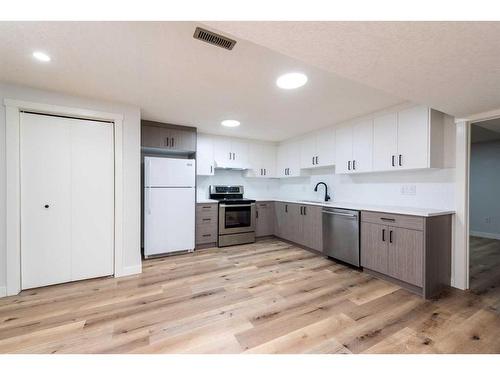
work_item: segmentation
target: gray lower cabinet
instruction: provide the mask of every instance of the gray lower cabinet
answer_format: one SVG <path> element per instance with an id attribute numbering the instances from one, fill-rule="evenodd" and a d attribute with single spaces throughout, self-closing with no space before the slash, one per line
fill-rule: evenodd
<path id="1" fill-rule="evenodd" d="M 444 288 L 450 285 L 451 267 L 451 215 L 446 215 L 434 217 L 420 217 L 389 214 L 381 212 L 361 212 L 361 265 L 365 270 L 374 271 L 379 275 L 386 276 L 392 280 L 399 282 L 402 286 L 429 298 L 440 292 Z"/>
<path id="2" fill-rule="evenodd" d="M 269 236 L 274 234 L 275 230 L 275 221 L 274 202 L 270 201 L 266 202 L 256 202 L 256 237 Z"/>
<path id="3" fill-rule="evenodd" d="M 141 123 L 141 147 L 170 150 L 192 152 L 196 152 L 196 129 L 194 128 L 184 127 L 144 120 Z"/>
<path id="4" fill-rule="evenodd" d="M 198 203 L 196 206 L 196 246 L 198 247 L 201 245 L 213 245 L 217 242 L 218 224 L 218 203 Z"/>
<path id="5" fill-rule="evenodd" d="M 281 238 L 285 239 L 318 251 L 322 251 L 322 218 L 321 207 L 317 206 L 302 205 L 293 203 L 275 202 L 275 235 Z"/>

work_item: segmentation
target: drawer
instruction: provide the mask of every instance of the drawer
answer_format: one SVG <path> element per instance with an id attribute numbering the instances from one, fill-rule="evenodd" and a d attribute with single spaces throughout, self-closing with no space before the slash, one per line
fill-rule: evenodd
<path id="1" fill-rule="evenodd" d="M 256 206 L 259 208 L 272 208 L 274 204 L 274 202 L 270 201 L 264 201 L 260 202 L 256 202 Z"/>
<path id="2" fill-rule="evenodd" d="M 398 227 L 417 230 L 423 231 L 424 227 L 424 218 L 422 217 L 403 215 L 386 213 L 382 212 L 376 212 L 362 211 L 361 216 L 361 221 L 366 222 L 385 225 L 394 227 Z"/>
<path id="3" fill-rule="evenodd" d="M 199 202 L 196 206 L 196 212 L 197 216 L 201 216 L 206 217 L 214 215 L 217 216 L 218 210 L 218 204 L 216 203 L 207 203 L 203 204 Z"/>
<path id="4" fill-rule="evenodd" d="M 198 226 L 213 225 L 217 225 L 218 217 L 216 214 L 198 214 L 196 217 L 196 225 Z"/>
<path id="5" fill-rule="evenodd" d="M 215 225 L 202 225 L 196 227 L 196 244 L 201 244 L 217 242 L 217 226 Z"/>

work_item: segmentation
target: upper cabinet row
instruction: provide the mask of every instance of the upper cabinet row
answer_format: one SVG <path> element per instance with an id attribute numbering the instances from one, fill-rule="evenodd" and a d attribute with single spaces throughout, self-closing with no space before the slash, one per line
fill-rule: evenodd
<path id="1" fill-rule="evenodd" d="M 336 174 L 348 174 L 408 169 L 437 168 L 443 167 L 445 114 L 423 106 L 416 106 L 396 112 L 365 120 L 345 126 L 323 129 L 309 133 L 299 139 L 282 142 L 278 146 L 269 142 L 248 141 L 236 138 L 209 135 L 198 132 L 197 147 L 197 175 L 213 175 L 216 168 L 229 168 L 246 170 L 246 177 L 269 178 L 284 178 L 300 176 L 302 170 L 322 167 L 335 166 Z"/>
<path id="2" fill-rule="evenodd" d="M 335 145 L 336 157 L 336 173 L 343 174 L 429 168 L 444 168 L 444 148 L 445 114 L 423 106 L 417 106 L 350 125 L 337 128 Z"/>

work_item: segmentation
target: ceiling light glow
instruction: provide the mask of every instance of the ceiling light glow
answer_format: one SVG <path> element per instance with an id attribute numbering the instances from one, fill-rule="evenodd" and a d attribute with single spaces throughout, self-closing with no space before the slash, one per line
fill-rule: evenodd
<path id="1" fill-rule="evenodd" d="M 221 125 L 227 127 L 236 127 L 240 125 L 240 122 L 236 120 L 225 120 L 221 122 Z"/>
<path id="2" fill-rule="evenodd" d="M 302 73 L 296 72 L 288 73 L 280 76 L 276 81 L 276 85 L 281 88 L 287 90 L 299 88 L 307 83 L 308 79 L 306 75 Z"/>
<path id="3" fill-rule="evenodd" d="M 34 53 L 33 51 L 33 57 L 40 61 L 45 62 L 49 62 L 51 59 L 49 55 L 43 52 L 39 51 L 35 51 Z"/>

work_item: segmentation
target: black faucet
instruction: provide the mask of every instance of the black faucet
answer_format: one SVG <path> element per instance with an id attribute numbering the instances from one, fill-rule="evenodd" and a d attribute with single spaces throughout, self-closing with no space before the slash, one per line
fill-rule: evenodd
<path id="1" fill-rule="evenodd" d="M 330 200 L 330 196 L 328 194 L 328 188 L 326 184 L 327 183 L 322 182 L 318 182 L 320 183 L 317 183 L 314 189 L 315 192 L 319 191 L 318 190 L 318 186 L 322 184 L 323 185 L 325 186 L 325 196 L 324 198 L 325 202 Z"/>

